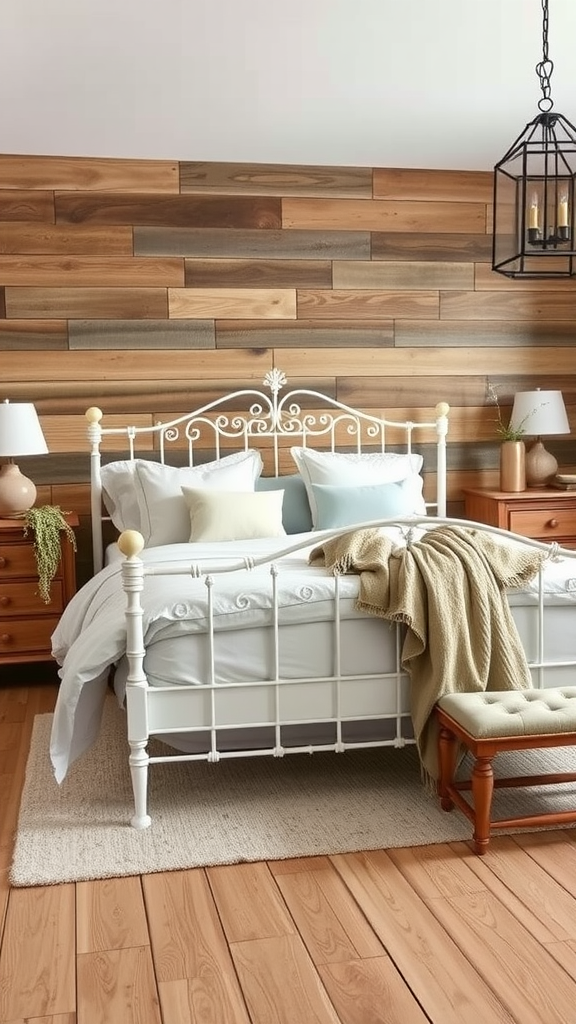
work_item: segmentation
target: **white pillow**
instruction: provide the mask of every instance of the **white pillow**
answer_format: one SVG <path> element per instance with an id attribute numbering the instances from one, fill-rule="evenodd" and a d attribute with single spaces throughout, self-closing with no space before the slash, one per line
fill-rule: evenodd
<path id="1" fill-rule="evenodd" d="M 135 478 L 135 468 L 137 460 L 128 460 L 109 463 L 101 467 L 102 498 L 104 506 L 114 525 L 120 532 L 126 529 L 140 530 L 140 510 L 137 498 L 137 486 Z"/>
<path id="2" fill-rule="evenodd" d="M 239 540 L 283 536 L 286 532 L 282 523 L 282 507 L 285 490 L 278 490 L 262 492 L 232 492 L 182 487 L 182 492 L 189 510 L 190 528 L 189 542 L 204 541 L 220 541 Z"/>
<path id="3" fill-rule="evenodd" d="M 312 485 L 348 486 L 391 483 L 400 482 L 411 476 L 418 476 L 423 464 L 422 455 L 373 452 L 363 453 L 344 453 L 322 452 L 302 447 L 291 447 L 291 453 L 306 486 L 314 527 L 318 521 L 318 509 Z M 426 514 L 426 508 L 422 493 L 422 487 L 420 481 L 414 481 L 414 506 L 410 512 L 417 514 Z"/>
<path id="4" fill-rule="evenodd" d="M 141 524 L 140 528 L 147 547 L 188 542 L 190 533 L 190 522 L 188 508 L 182 492 L 182 487 L 210 489 L 224 491 L 254 491 L 255 482 L 262 470 L 262 461 L 259 451 L 249 450 L 231 454 L 216 461 L 199 466 L 177 468 L 142 460 L 136 464 L 135 475 L 140 487 L 138 494 Z"/>

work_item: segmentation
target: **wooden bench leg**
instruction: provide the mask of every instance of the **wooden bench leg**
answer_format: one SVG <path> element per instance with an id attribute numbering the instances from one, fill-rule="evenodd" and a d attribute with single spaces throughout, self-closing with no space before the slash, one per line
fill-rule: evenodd
<path id="1" fill-rule="evenodd" d="M 484 854 L 488 848 L 490 836 L 490 818 L 494 784 L 494 777 L 491 757 L 478 757 L 474 765 L 471 784 L 475 816 L 473 836 L 474 840 L 475 852 L 480 855 Z"/>
<path id="2" fill-rule="evenodd" d="M 439 760 L 439 776 L 438 791 L 442 809 L 449 812 L 454 808 L 454 804 L 448 792 L 448 786 L 453 784 L 456 765 L 457 749 L 458 745 L 454 734 L 445 726 L 439 726 L 439 744 L 438 748 Z"/>

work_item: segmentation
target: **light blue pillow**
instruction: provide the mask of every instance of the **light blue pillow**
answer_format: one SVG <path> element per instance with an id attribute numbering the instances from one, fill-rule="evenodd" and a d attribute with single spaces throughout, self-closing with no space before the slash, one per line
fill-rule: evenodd
<path id="1" fill-rule="evenodd" d="M 287 534 L 295 534 L 309 532 L 313 529 L 312 518 L 305 484 L 300 474 L 274 477 L 260 477 L 256 480 L 255 491 L 285 490 L 282 510 L 282 520 L 284 528 Z"/>
<path id="2" fill-rule="evenodd" d="M 399 482 L 382 484 L 343 486 L 324 484 L 311 484 L 318 512 L 315 529 L 326 529 L 343 527 L 362 522 L 397 516 L 406 516 L 414 513 L 414 482 L 412 478 Z"/>

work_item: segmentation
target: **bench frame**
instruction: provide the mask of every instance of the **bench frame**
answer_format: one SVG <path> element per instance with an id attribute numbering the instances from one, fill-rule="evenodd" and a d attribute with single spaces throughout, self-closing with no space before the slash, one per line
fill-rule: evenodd
<path id="1" fill-rule="evenodd" d="M 474 823 L 473 846 L 475 853 L 482 855 L 487 851 L 492 831 L 496 829 L 523 827 L 529 828 L 576 823 L 576 811 L 555 812 L 504 819 L 490 819 L 494 788 L 540 786 L 576 782 L 576 772 L 501 778 L 495 780 L 492 763 L 495 756 L 502 752 L 576 745 L 576 732 L 570 732 L 478 738 L 471 734 L 438 706 L 436 710 L 439 729 L 439 765 L 440 773 L 438 787 L 442 810 L 449 811 L 456 806 Z M 475 759 L 471 779 L 458 781 L 454 778 L 457 764 L 459 744 L 463 744 Z M 472 801 L 467 800 L 461 792 L 472 790 Z"/>

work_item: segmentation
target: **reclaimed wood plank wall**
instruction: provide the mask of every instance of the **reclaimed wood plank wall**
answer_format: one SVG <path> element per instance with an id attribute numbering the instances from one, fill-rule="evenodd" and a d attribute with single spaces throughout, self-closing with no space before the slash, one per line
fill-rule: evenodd
<path id="1" fill-rule="evenodd" d="M 483 172 L 217 163 L 0 155 L 0 349 L 2 398 L 36 403 L 50 450 L 50 456 L 28 461 L 29 473 L 41 486 L 39 499 L 78 509 L 86 525 L 89 514 L 84 409 L 95 403 L 111 418 L 127 412 L 137 425 L 177 415 L 231 387 L 259 384 L 272 365 L 284 370 L 291 384 L 317 388 L 360 408 L 416 418 L 430 415 L 437 400 L 448 400 L 452 409 L 448 459 L 450 511 L 460 514 L 462 486 L 498 483 L 495 410 L 486 393 L 489 381 L 497 388 L 505 419 L 517 389 L 560 388 L 564 394 L 573 430 L 576 426 L 576 281 L 511 281 L 491 271 L 492 174 Z M 563 467 L 576 468 L 576 451 L 572 437 L 549 442 Z M 84 575 L 89 561 L 86 532 L 82 539 Z"/>

